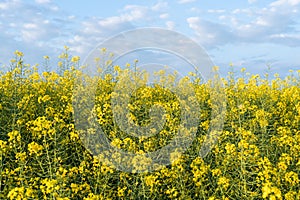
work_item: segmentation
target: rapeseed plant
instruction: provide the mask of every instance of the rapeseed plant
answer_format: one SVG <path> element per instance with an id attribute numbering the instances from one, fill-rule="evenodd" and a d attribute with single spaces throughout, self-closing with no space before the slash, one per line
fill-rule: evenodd
<path id="1" fill-rule="evenodd" d="M 75 80 L 84 75 L 80 66 L 80 57 L 68 55 L 69 48 L 65 47 L 64 52 L 59 56 L 58 73 L 47 70 L 43 72 L 35 66 L 24 65 L 22 52 L 16 50 L 9 72 L 0 72 L 0 199 L 87 199 L 216 199 L 300 199 L 300 71 L 293 72 L 285 78 L 280 78 L 277 73 L 272 80 L 266 74 L 265 78 L 247 73 L 245 68 L 241 69 L 242 76 L 237 79 L 232 71 L 222 80 L 226 94 L 227 110 L 223 130 L 219 135 L 218 142 L 205 158 L 199 157 L 199 151 L 210 127 L 213 102 L 210 98 L 210 87 L 193 73 L 179 80 L 176 74 L 168 75 L 163 70 L 156 73 L 156 79 L 152 85 L 146 84 L 149 77 L 147 73 L 129 69 L 137 64 L 122 66 L 114 66 L 111 60 L 97 58 L 99 78 L 93 80 L 98 86 L 96 93 L 94 110 L 97 120 L 90 122 L 100 125 L 112 146 L 120 150 L 135 154 L 131 160 L 125 159 L 117 152 L 112 155 L 115 162 L 111 163 L 107 156 L 109 152 L 101 151 L 98 156 L 92 154 L 81 139 L 82 134 L 95 134 L 96 130 L 92 128 L 85 132 L 77 131 L 74 121 L 73 99 Z M 186 101 L 198 101 L 200 108 L 200 117 L 195 140 L 185 153 L 179 152 L 175 149 L 168 158 L 171 164 L 167 166 L 157 166 L 156 171 L 147 171 L 152 163 L 152 159 L 144 155 L 149 152 L 153 152 L 165 146 L 175 137 L 178 130 L 182 130 L 183 136 L 189 132 L 180 126 L 183 105 L 188 109 Z M 157 119 L 148 112 L 153 106 L 164 111 L 160 117 L 166 121 L 162 126 L 153 126 L 147 134 L 140 137 L 130 134 L 133 129 L 123 129 L 116 123 L 113 115 L 120 112 L 125 104 L 112 106 L 111 99 L 127 98 L 128 113 L 123 114 L 128 122 L 141 127 L 151 124 L 151 119 Z M 180 102 L 170 89 L 175 82 L 187 94 L 183 87 L 188 86 L 195 89 L 195 96 Z M 130 94 L 116 92 L 119 83 L 130 85 L 131 75 L 138 75 L 135 80 L 139 87 Z M 117 170 L 114 165 L 125 163 L 133 166 L 132 173 Z M 113 57 L 105 48 L 100 51 L 109 59 Z M 44 60 L 51 59 L 45 55 Z M 106 75 L 100 76 L 105 71 Z"/>

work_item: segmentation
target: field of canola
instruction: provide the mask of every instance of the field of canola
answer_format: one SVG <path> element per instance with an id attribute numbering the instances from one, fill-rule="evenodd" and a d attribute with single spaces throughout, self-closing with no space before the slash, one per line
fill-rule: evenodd
<path id="1" fill-rule="evenodd" d="M 140 173 L 130 173 L 117 170 L 113 167 L 100 161 L 85 149 L 75 128 L 74 124 L 72 98 L 75 78 L 81 75 L 78 57 L 70 57 L 67 52 L 63 53 L 59 62 L 60 72 L 41 71 L 37 66 L 31 66 L 23 64 L 23 53 L 16 51 L 9 71 L 0 73 L 0 199 L 55 199 L 59 200 L 76 199 L 184 199 L 207 199 L 211 200 L 240 199 L 282 199 L 293 200 L 300 199 L 300 70 L 282 78 L 277 75 L 271 76 L 267 74 L 263 77 L 246 73 L 243 68 L 237 79 L 234 73 L 229 73 L 228 77 L 222 79 L 225 88 L 227 103 L 224 126 L 217 143 L 203 160 L 198 154 L 199 150 L 209 128 L 210 120 L 211 101 L 209 97 L 209 87 L 196 78 L 186 78 L 192 85 L 201 110 L 199 123 L 195 140 L 185 153 L 178 155 L 172 164 L 157 171 Z M 99 79 L 95 108 L 99 123 L 114 146 L 130 152 L 141 154 L 161 148 L 175 135 L 180 115 L 180 108 L 174 95 L 159 85 L 140 87 L 133 95 L 135 100 L 130 101 L 130 118 L 137 124 L 142 125 L 148 123 L 149 119 L 147 112 L 153 103 L 159 104 L 166 109 L 166 123 L 162 131 L 150 138 L 137 138 L 127 135 L 114 123 L 110 100 L 119 74 L 131 72 L 112 65 L 112 74 Z M 166 77 L 162 71 L 158 75 L 161 82 L 175 81 L 170 77 Z"/>

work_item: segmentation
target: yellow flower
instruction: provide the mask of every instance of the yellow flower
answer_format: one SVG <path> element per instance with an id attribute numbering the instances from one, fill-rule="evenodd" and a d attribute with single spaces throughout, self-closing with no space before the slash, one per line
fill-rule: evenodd
<path id="1" fill-rule="evenodd" d="M 273 187 L 272 190 L 273 194 L 274 192 L 275 197 L 278 197 L 276 198 L 281 199 L 282 198 L 280 189 L 276 188 L 278 187 Z"/>
<path id="2" fill-rule="evenodd" d="M 14 189 L 10 190 L 7 196 L 7 198 L 9 198 L 11 200 L 23 200 L 25 196 L 24 191 L 25 193 L 25 188 L 23 187 L 15 187 Z"/>
<path id="3" fill-rule="evenodd" d="M 114 71 L 119 72 L 121 72 L 121 70 L 120 66 L 116 65 L 115 67 L 114 65 Z"/>
<path id="4" fill-rule="evenodd" d="M 214 169 L 211 170 L 211 171 L 214 177 L 215 176 L 220 176 L 222 173 L 220 169 L 218 168 Z"/>
<path id="5" fill-rule="evenodd" d="M 5 152 L 5 151 L 7 147 L 7 142 L 2 140 L 0 140 L 0 152 L 3 151 L 1 152 Z"/>
<path id="6" fill-rule="evenodd" d="M 105 48 L 101 48 L 101 52 L 104 53 L 106 53 L 107 49 Z"/>
<path id="7" fill-rule="evenodd" d="M 225 149 L 227 153 L 227 154 L 232 155 L 235 153 L 236 149 L 235 145 L 233 144 L 227 143 L 225 147 Z"/>
<path id="8" fill-rule="evenodd" d="M 52 179 L 47 178 L 43 180 L 40 182 L 44 185 L 40 185 L 40 189 L 41 189 L 43 193 L 48 194 L 54 193 L 52 192 L 60 188 L 56 187 L 57 181 L 58 180 Z"/>
<path id="9" fill-rule="evenodd" d="M 105 62 L 105 66 L 110 66 L 112 64 L 112 60 L 108 60 Z"/>
<path id="10" fill-rule="evenodd" d="M 238 143 L 238 147 L 242 149 L 248 149 L 249 147 L 249 143 L 245 140 L 244 139 L 240 140 L 240 142 Z"/>
<path id="11" fill-rule="evenodd" d="M 102 174 L 105 175 L 108 173 L 113 173 L 114 172 L 113 168 L 110 168 L 112 167 L 105 165 L 107 164 L 102 164 L 101 169 L 100 169 Z"/>
<path id="12" fill-rule="evenodd" d="M 262 110 L 257 110 L 256 113 L 256 118 L 261 127 L 266 127 L 268 124 L 267 116 L 269 115 L 266 111 Z"/>
<path id="13" fill-rule="evenodd" d="M 132 160 L 132 164 L 134 168 L 133 172 L 146 171 L 148 168 L 152 163 L 152 159 L 148 157 L 147 157 L 143 154 L 137 154 Z"/>
<path id="14" fill-rule="evenodd" d="M 226 190 L 229 186 L 229 179 L 225 177 L 220 177 L 218 180 L 217 184 L 220 186 L 221 186 Z"/>
<path id="15" fill-rule="evenodd" d="M 156 182 L 157 176 L 152 175 L 148 175 L 150 176 L 147 176 L 144 178 L 146 185 L 152 187 L 157 184 L 157 180 Z"/>
<path id="16" fill-rule="evenodd" d="M 73 56 L 71 60 L 71 62 L 76 63 L 80 60 L 80 57 L 78 56 Z"/>
<path id="17" fill-rule="evenodd" d="M 35 142 L 30 142 L 32 143 L 28 144 L 28 150 L 30 155 L 35 154 L 40 155 L 41 153 L 42 152 L 39 152 L 43 150 L 43 146 L 40 145 Z"/>
<path id="18" fill-rule="evenodd" d="M 65 45 L 64 48 L 67 52 L 69 49 L 69 47 Z"/>
<path id="19" fill-rule="evenodd" d="M 295 200 L 296 198 L 297 193 L 294 191 L 290 191 L 284 195 L 285 199 L 288 200 Z"/>
<path id="20" fill-rule="evenodd" d="M 215 72 L 219 71 L 219 66 L 214 66 L 213 69 L 214 73 Z"/>
<path id="21" fill-rule="evenodd" d="M 121 148 L 122 142 L 123 144 L 122 140 L 118 139 L 120 138 L 117 138 L 113 139 L 113 141 L 111 143 L 112 146 L 116 147 Z"/>
<path id="22" fill-rule="evenodd" d="M 174 166 L 181 163 L 182 161 L 182 154 L 179 152 L 175 152 L 177 151 L 173 152 L 170 154 L 170 161 L 172 164 Z"/>
<path id="23" fill-rule="evenodd" d="M 73 141 L 77 141 L 79 139 L 79 135 L 75 132 L 74 131 L 70 132 L 70 139 Z"/>
<path id="24" fill-rule="evenodd" d="M 277 199 L 275 198 L 281 199 L 282 197 L 281 192 L 277 187 L 273 187 L 271 183 L 269 182 L 267 182 L 263 184 L 262 191 L 262 196 L 264 199 L 268 197 L 269 195 L 269 197 L 275 199 L 273 198 Z M 272 194 L 273 192 L 273 196 Z"/>
<path id="25" fill-rule="evenodd" d="M 197 75 L 197 74 L 193 72 L 189 72 L 188 75 L 192 77 L 196 77 Z"/>
<path id="26" fill-rule="evenodd" d="M 284 153 L 280 156 L 279 160 L 286 163 L 287 165 L 291 165 L 290 164 L 292 160 L 292 157 L 286 153 Z"/>
<path id="27" fill-rule="evenodd" d="M 32 199 L 36 198 L 35 195 L 35 191 L 31 188 L 26 188 L 25 196 L 28 197 L 32 198 Z"/>
<path id="28" fill-rule="evenodd" d="M 128 188 L 125 186 L 122 188 L 118 187 L 118 192 L 117 193 L 118 197 L 124 197 L 125 195 L 125 190 Z"/>
<path id="29" fill-rule="evenodd" d="M 79 185 L 74 183 L 71 183 L 71 188 L 72 192 L 76 193 L 74 194 L 78 193 L 78 192 L 80 189 Z"/>
<path id="30" fill-rule="evenodd" d="M 51 98 L 49 95 L 45 95 L 41 97 L 38 97 L 38 101 L 39 103 L 46 102 L 52 99 Z"/>
<path id="31" fill-rule="evenodd" d="M 292 171 L 291 172 L 287 172 L 285 175 L 285 181 L 289 183 L 290 185 L 294 186 L 300 183 L 299 182 L 298 174 Z"/>
<path id="32" fill-rule="evenodd" d="M 23 163 L 26 159 L 28 157 L 26 156 L 26 152 L 18 152 L 15 157 L 17 158 L 15 159 L 20 159 Z"/>
<path id="33" fill-rule="evenodd" d="M 112 200 L 112 199 L 107 197 L 105 198 L 101 195 L 96 195 L 92 193 L 90 193 L 89 192 L 88 197 L 84 197 L 83 200 L 104 200 L 102 199 Z"/>
<path id="34" fill-rule="evenodd" d="M 63 66 L 63 62 L 59 61 L 58 63 L 58 67 L 62 67 Z"/>
<path id="35" fill-rule="evenodd" d="M 285 171 L 286 171 L 288 167 L 285 163 L 286 162 L 282 162 L 282 161 L 277 164 L 277 165 L 280 170 Z"/>
<path id="36" fill-rule="evenodd" d="M 192 168 L 192 172 L 194 177 L 193 178 L 194 183 L 195 181 L 196 186 L 201 186 L 202 183 L 205 179 L 205 177 L 209 171 L 210 166 L 205 164 L 205 163 L 202 158 L 198 157 L 192 161 L 192 162 L 190 166 Z"/>
<path id="37" fill-rule="evenodd" d="M 17 50 L 16 50 L 14 54 L 19 57 L 23 57 L 25 55 L 23 53 Z"/>
<path id="38" fill-rule="evenodd" d="M 177 189 L 175 187 L 171 187 L 173 188 L 166 190 L 166 192 L 165 193 L 170 195 L 167 197 L 172 198 L 177 197 L 178 193 Z"/>
<path id="39" fill-rule="evenodd" d="M 270 186 L 272 185 L 269 183 L 265 183 L 262 188 L 262 196 L 263 198 L 267 198 L 272 191 Z"/>
<path id="40" fill-rule="evenodd" d="M 8 141 L 11 142 L 15 143 L 16 142 L 20 142 L 21 138 L 20 132 L 15 130 L 13 131 L 12 131 L 7 134 L 9 137 Z"/>

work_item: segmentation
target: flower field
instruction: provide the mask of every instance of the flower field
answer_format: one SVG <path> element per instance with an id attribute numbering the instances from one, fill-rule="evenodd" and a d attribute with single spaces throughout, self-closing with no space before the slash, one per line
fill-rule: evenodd
<path id="1" fill-rule="evenodd" d="M 238 79 L 232 72 L 222 79 L 226 95 L 226 115 L 224 119 L 224 126 L 216 144 L 205 158 L 199 157 L 199 151 L 209 129 L 212 104 L 208 85 L 193 75 L 184 78 L 195 89 L 195 96 L 200 107 L 200 117 L 195 139 L 184 154 L 171 154 L 172 165 L 162 166 L 159 170 L 140 173 L 121 171 L 100 160 L 86 149 L 75 126 L 72 100 L 74 92 L 74 81 L 82 74 L 79 63 L 80 57 L 70 57 L 67 52 L 60 55 L 59 72 L 41 71 L 38 66 L 30 66 L 23 63 L 23 53 L 16 51 L 9 72 L 1 72 L 0 77 L 0 199 L 55 199 L 59 200 L 76 199 L 90 200 L 95 199 L 205 199 L 213 200 L 238 199 L 282 199 L 293 200 L 300 199 L 300 70 L 282 78 L 277 75 L 271 76 L 266 73 L 264 77 L 248 74 L 242 69 Z M 130 73 L 130 66 L 126 69 L 111 65 L 111 73 L 98 79 L 98 88 L 95 99 L 95 109 L 98 121 L 113 146 L 139 155 L 162 148 L 174 137 L 179 126 L 181 110 L 177 99 L 170 91 L 156 84 L 152 86 L 146 85 L 137 89 L 132 95 L 128 105 L 130 112 L 129 118 L 140 127 L 148 124 L 151 119 L 148 112 L 152 105 L 158 104 L 165 109 L 166 123 L 160 132 L 148 138 L 128 136 L 114 121 L 111 100 L 116 82 L 121 74 Z M 158 72 L 156 78 L 161 85 L 175 82 L 174 76 Z M 133 165 L 138 169 L 143 166 L 143 160 L 137 160 Z M 50 58 L 45 57 L 45 62 Z"/>

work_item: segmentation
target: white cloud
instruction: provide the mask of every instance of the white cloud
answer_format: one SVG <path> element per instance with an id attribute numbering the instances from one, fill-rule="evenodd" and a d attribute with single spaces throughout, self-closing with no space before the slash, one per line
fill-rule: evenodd
<path id="1" fill-rule="evenodd" d="M 37 28 L 37 24 L 31 23 L 27 23 L 22 26 L 26 29 L 36 29 Z"/>
<path id="2" fill-rule="evenodd" d="M 8 9 L 9 5 L 9 3 L 5 2 L 4 3 L 0 3 L 0 8 L 1 10 L 5 10 Z"/>
<path id="3" fill-rule="evenodd" d="M 251 4 L 255 3 L 257 0 L 248 0 L 248 3 Z"/>
<path id="4" fill-rule="evenodd" d="M 258 17 L 255 23 L 256 25 L 263 26 L 270 26 L 273 25 L 269 23 L 271 22 L 266 19 L 262 17 Z"/>
<path id="5" fill-rule="evenodd" d="M 286 5 L 295 6 L 299 4 L 300 4 L 300 0 L 277 0 L 279 1 L 275 1 L 270 4 L 272 6 L 279 6 Z"/>
<path id="6" fill-rule="evenodd" d="M 116 34 L 136 27 L 160 25 L 172 30 L 183 26 L 175 21 L 169 13 L 169 4 L 160 0 L 151 6 L 127 5 L 116 14 L 112 14 L 106 18 L 93 17 L 82 19 L 76 15 L 68 14 L 63 13 L 56 5 L 47 0 L 35 0 L 39 5 L 26 3 L 26 1 L 17 0 L 7 1 L 0 2 L 0 39 L 1 43 L 0 54 L 0 62 L 4 62 L 11 57 L 13 53 L 16 49 L 24 51 L 27 61 L 36 60 L 47 54 L 56 57 L 65 44 L 71 47 L 72 54 L 79 55 L 84 58 L 87 53 L 99 43 Z M 233 10 L 221 10 L 212 8 L 209 10 L 201 10 L 199 5 L 190 9 L 189 17 L 186 20 L 187 24 L 194 33 L 196 39 L 204 46 L 210 48 L 214 48 L 229 44 L 238 44 L 242 43 L 251 44 L 271 43 L 289 47 L 300 46 L 299 32 L 295 27 L 299 26 L 299 18 L 298 5 L 300 0 L 277 0 L 263 8 L 241 8 Z M 196 0 L 177 0 L 178 3 L 188 3 L 193 2 Z M 204 18 L 213 15 L 214 19 Z M 49 3 L 49 5 L 40 5 L 44 3 Z M 205 17 L 208 13 L 213 13 Z"/>
<path id="7" fill-rule="evenodd" d="M 191 3 L 196 1 L 198 0 L 178 0 L 178 3 L 181 4 Z"/>
<path id="8" fill-rule="evenodd" d="M 81 23 L 81 27 L 78 31 L 76 35 L 72 36 L 67 42 L 73 51 L 74 54 L 79 55 L 83 58 L 88 55 L 89 51 L 93 49 L 100 43 L 114 35 L 127 30 L 133 29 L 134 27 L 133 23 L 138 21 L 141 19 L 146 18 L 145 14 L 149 11 L 142 7 L 130 6 L 126 6 L 123 11 L 119 16 L 113 16 L 105 18 L 94 17 L 87 19 Z"/>
<path id="9" fill-rule="evenodd" d="M 166 2 L 159 2 L 150 8 L 154 11 L 163 11 L 167 9 L 168 7 L 168 3 Z"/>
<path id="10" fill-rule="evenodd" d="M 43 56 L 47 54 L 51 56 L 55 53 L 57 54 L 59 48 L 62 48 L 64 39 L 67 35 L 69 26 L 71 22 L 67 20 L 63 13 L 58 10 L 56 11 L 52 10 L 49 6 L 43 8 L 43 12 L 42 14 L 40 5 L 26 3 L 26 2 L 18 0 L 14 0 L 10 1 L 5 1 L 0 4 L 0 8 L 1 12 L 0 17 L 0 21 L 3 22 L 0 27 L 0 38 L 2 47 L 0 50 L 0 62 L 5 63 L 7 66 L 9 60 L 15 50 L 19 50 L 25 52 L 25 62 L 34 64 L 41 60 Z"/>
<path id="11" fill-rule="evenodd" d="M 294 35 L 300 31 L 295 28 L 300 25 L 298 9 L 292 5 L 296 5 L 300 0 L 295 0 L 291 1 L 285 0 L 285 6 L 274 6 L 274 4 L 267 5 L 267 7 L 261 8 L 253 8 L 237 9 L 230 11 L 207 10 L 211 13 L 218 13 L 222 14 L 216 18 L 219 20 L 212 21 L 203 19 L 198 16 L 187 18 L 187 22 L 189 26 L 194 32 L 197 37 L 198 41 L 210 48 L 214 48 L 220 45 L 239 42 L 246 43 L 271 43 L 292 46 L 300 46 L 299 38 Z M 283 0 L 279 1 L 283 3 Z"/>
<path id="12" fill-rule="evenodd" d="M 3 2 L 0 2 L 0 10 L 8 10 L 12 8 L 16 8 L 19 7 L 22 3 L 21 4 L 20 0 L 10 0 L 12 1 L 7 0 Z"/>
<path id="13" fill-rule="evenodd" d="M 98 22 L 100 26 L 115 26 L 119 24 L 130 20 L 128 20 L 128 17 L 124 16 L 123 17 L 117 16 L 112 16 L 114 17 L 109 17 L 99 21 L 100 22 Z"/>
<path id="14" fill-rule="evenodd" d="M 104 18 L 95 17 L 87 19 L 81 23 L 81 29 L 76 35 L 71 38 L 68 42 L 73 49 L 75 54 L 79 54 L 83 56 L 83 57 L 99 43 L 110 37 L 123 31 L 130 30 L 136 27 L 135 24 L 138 24 L 138 26 L 148 26 L 152 23 L 156 21 L 162 21 L 168 29 L 174 29 L 176 23 L 170 20 L 164 21 L 169 18 L 169 14 L 165 11 L 168 9 L 168 3 L 159 1 L 159 2 L 150 7 L 135 5 L 126 5 L 121 11 L 120 9 L 119 15 L 112 16 Z"/>
<path id="15" fill-rule="evenodd" d="M 223 9 L 222 9 L 210 9 L 206 12 L 211 13 L 223 13 L 227 11 Z"/>
<path id="16" fill-rule="evenodd" d="M 229 41 L 233 41 L 233 36 L 231 32 L 230 31 L 229 27 L 213 22 L 201 19 L 202 18 L 196 17 L 191 17 L 186 19 L 189 26 L 195 33 L 199 42 L 203 45 L 210 46 L 219 45 L 227 43 Z"/>
<path id="17" fill-rule="evenodd" d="M 169 18 L 169 14 L 167 13 L 162 13 L 164 14 L 160 14 L 159 17 L 161 19 L 165 19 Z"/>
<path id="18" fill-rule="evenodd" d="M 121 11 L 120 15 L 117 15 L 104 18 L 96 17 L 89 18 L 81 22 L 80 23 L 80 29 L 75 35 L 70 38 L 67 42 L 73 51 L 74 54 L 84 57 L 99 43 L 110 37 L 123 31 L 129 30 L 134 28 L 134 23 L 147 19 L 147 15 L 150 11 L 148 7 L 133 5 L 126 5 Z"/>
<path id="19" fill-rule="evenodd" d="M 99 44 L 109 38 L 123 31 L 130 30 L 134 28 L 133 24 L 127 19 L 118 16 L 111 17 L 102 19 L 96 17 L 90 18 L 81 23 L 81 30 L 78 30 L 76 34 L 67 40 L 67 44 L 71 49 L 74 55 L 79 55 L 84 59 L 88 54 L 92 50 Z"/>
<path id="20" fill-rule="evenodd" d="M 287 34 L 281 33 L 283 34 L 274 34 L 270 35 L 270 41 L 271 41 L 278 44 L 282 44 L 286 46 L 295 47 L 296 47 L 300 45 L 300 35 L 298 34 Z"/>
<path id="21" fill-rule="evenodd" d="M 192 7 L 191 9 L 190 7 L 190 11 L 196 13 L 200 13 L 202 11 L 197 7 Z"/>
<path id="22" fill-rule="evenodd" d="M 36 3 L 41 4 L 46 4 L 51 2 L 51 0 L 35 0 Z"/>
<path id="23" fill-rule="evenodd" d="M 121 10 L 119 15 L 114 15 L 105 18 L 95 17 L 88 18 L 83 21 L 75 16 L 63 13 L 54 3 L 44 7 L 44 6 L 26 3 L 18 0 L 0 2 L 0 39 L 2 42 L 0 52 L 0 63 L 7 62 L 12 57 L 11 54 L 17 49 L 25 52 L 26 60 L 31 63 L 36 62 L 46 54 L 55 59 L 60 52 L 64 45 L 70 46 L 72 54 L 84 57 L 89 51 L 94 48 L 97 43 L 102 42 L 113 35 L 125 30 L 129 30 L 135 27 L 133 24 L 143 22 L 149 17 L 160 19 L 160 15 L 167 18 L 168 13 L 160 13 L 160 11 L 165 9 L 168 4 L 162 3 L 156 4 L 152 7 L 133 5 L 126 6 Z M 35 3 L 51 3 L 50 1 L 40 0 Z M 168 24 L 171 28 L 171 23 Z M 43 13 L 41 12 L 42 7 Z"/>
<path id="24" fill-rule="evenodd" d="M 166 23 L 167 29 L 173 30 L 175 26 L 175 22 L 171 21 L 167 21 Z"/>
<path id="25" fill-rule="evenodd" d="M 274 34 L 269 37 L 274 38 L 293 38 L 300 39 L 300 35 L 298 34 Z"/>

